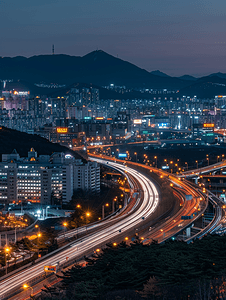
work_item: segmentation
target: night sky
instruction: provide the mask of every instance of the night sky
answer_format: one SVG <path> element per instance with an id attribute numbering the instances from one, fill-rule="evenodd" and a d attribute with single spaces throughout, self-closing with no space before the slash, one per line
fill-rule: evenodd
<path id="1" fill-rule="evenodd" d="M 52 44 L 55 44 L 55 54 L 63 53 L 71 55 L 82 56 L 96 49 L 101 49 L 113 55 L 137 65 L 150 71 L 158 69 L 170 75 L 176 76 L 186 74 L 201 76 L 220 71 L 226 73 L 226 0 L 220 0 L 82 0 L 0 0 L 0 24 L 1 28 L 0 35 L 0 56 L 15 56 L 20 55 L 29 57 L 35 55 L 51 53 Z"/>

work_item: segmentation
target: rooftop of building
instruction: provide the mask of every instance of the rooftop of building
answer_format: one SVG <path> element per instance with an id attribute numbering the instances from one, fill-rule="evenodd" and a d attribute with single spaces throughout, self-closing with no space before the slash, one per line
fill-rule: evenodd
<path id="1" fill-rule="evenodd" d="M 76 158 L 72 155 L 69 153 L 59 152 L 55 152 L 51 155 L 39 155 L 38 157 L 38 154 L 32 146 L 26 157 L 20 157 L 20 156 L 15 148 L 12 152 L 13 153 L 7 154 L 2 154 L 2 163 L 16 163 L 37 164 L 68 164 L 73 163 L 77 165 L 82 165 L 84 161 L 80 158 Z"/>
<path id="2" fill-rule="evenodd" d="M 76 159 L 82 159 L 83 163 L 85 161 L 78 153 L 58 144 L 49 142 L 48 140 L 37 135 L 29 134 L 15 130 L 0 126 L 0 161 L 3 154 L 7 153 L 9 154 L 13 152 L 16 148 L 16 152 L 22 157 L 26 157 L 28 152 L 31 148 L 35 149 L 39 155 L 47 155 L 51 156 L 54 152 L 61 152 L 72 155 Z"/>

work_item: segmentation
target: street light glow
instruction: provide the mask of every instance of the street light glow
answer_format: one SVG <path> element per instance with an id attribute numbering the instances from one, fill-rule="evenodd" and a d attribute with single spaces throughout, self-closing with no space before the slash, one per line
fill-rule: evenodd
<path id="1" fill-rule="evenodd" d="M 30 287 L 26 284 L 24 284 L 23 287 L 25 289 L 29 288 Z"/>

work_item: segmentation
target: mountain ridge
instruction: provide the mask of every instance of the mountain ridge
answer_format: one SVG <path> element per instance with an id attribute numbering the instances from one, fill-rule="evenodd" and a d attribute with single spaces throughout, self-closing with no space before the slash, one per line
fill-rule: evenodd
<path id="1" fill-rule="evenodd" d="M 64 84 L 68 86 L 78 83 L 82 83 L 102 87 L 112 84 L 120 86 L 125 86 L 131 89 L 165 89 L 178 91 L 179 95 L 188 91 L 190 96 L 195 95 L 202 95 L 213 97 L 215 93 L 219 94 L 223 92 L 226 94 L 225 82 L 226 78 L 226 74 L 220 72 L 211 74 L 210 75 L 198 78 L 188 75 L 184 75 L 180 77 L 172 77 L 158 70 L 150 72 L 131 63 L 111 55 L 101 50 L 95 50 L 83 56 L 73 56 L 65 54 L 46 55 L 36 55 L 28 58 L 21 56 L 17 56 L 13 58 L 7 57 L 0 58 L 0 79 L 12 79 L 15 81 L 19 79 L 22 82 L 29 82 L 33 84 L 42 82 Z M 117 93 L 115 94 L 103 90 L 102 92 L 107 96 L 117 97 Z M 204 91 L 207 85 L 209 86 L 208 91 L 209 95 Z M 33 88 L 38 94 L 43 90 Z M 45 94 L 53 91 L 45 90 Z M 139 98 L 139 93 L 135 95 Z M 218 84 L 222 86 L 217 88 Z"/>
<path id="2" fill-rule="evenodd" d="M 101 50 L 97 50 L 82 56 L 71 56 L 63 54 L 55 55 L 44 55 L 34 56 L 27 58 L 22 57 L 8 58 L 0 58 L 0 79 L 12 79 L 16 80 L 20 79 L 34 83 L 39 83 L 40 81 L 61 83 L 69 85 L 78 82 L 92 83 L 101 86 L 105 86 L 113 83 L 116 85 L 124 85 L 130 88 L 138 87 L 139 88 L 160 88 L 177 89 L 187 85 L 187 81 L 168 76 L 163 78 L 152 74 L 146 70 L 138 67 L 131 63 L 115 57 Z"/>

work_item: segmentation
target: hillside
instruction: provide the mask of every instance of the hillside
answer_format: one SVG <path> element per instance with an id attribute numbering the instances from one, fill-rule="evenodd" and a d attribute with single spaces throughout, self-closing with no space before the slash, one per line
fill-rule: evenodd
<path id="1" fill-rule="evenodd" d="M 10 58 L 6 57 L 0 58 L 0 79 L 11 79 L 16 80 L 20 79 L 28 82 L 35 83 L 44 82 L 70 85 L 76 82 L 92 83 L 101 86 L 109 85 L 113 83 L 116 85 L 124 85 L 128 87 L 137 87 L 178 89 L 189 84 L 187 81 L 173 77 L 164 77 L 155 75 L 128 62 L 120 59 L 108 54 L 104 51 L 98 50 L 99 51 L 94 51 L 82 57 L 65 55 L 46 55 L 34 56 L 29 58 L 19 57 Z"/>
<path id="2" fill-rule="evenodd" d="M 211 98 L 218 94 L 226 94 L 226 74 L 222 73 L 211 74 L 208 76 L 197 78 L 189 75 L 185 75 L 180 77 L 172 77 L 158 70 L 150 72 L 140 68 L 135 65 L 111 55 L 101 50 L 96 50 L 84 56 L 54 55 L 41 55 L 28 58 L 22 57 L 16 57 L 12 58 L 6 57 L 0 57 L 0 79 L 14 79 L 13 83 L 7 83 L 7 88 L 18 85 L 19 90 L 21 88 L 30 90 L 32 95 L 45 95 L 50 96 L 67 94 L 72 86 L 94 87 L 100 89 L 100 99 L 118 99 L 151 98 L 151 96 L 136 91 L 136 89 L 144 88 L 151 89 L 166 89 L 179 91 L 178 95 L 184 95 L 191 96 L 196 95 L 201 98 Z M 131 93 L 121 94 L 114 91 L 102 88 L 111 84 L 118 86 L 126 86 L 127 88 L 134 89 Z M 53 83 L 64 84 L 66 88 L 39 88 L 35 84 L 44 82 L 48 84 Z"/>
<path id="3" fill-rule="evenodd" d="M 72 151 L 65 147 L 58 144 L 54 144 L 43 138 L 37 135 L 28 134 L 26 133 L 11 129 L 4 127 L 0 130 L 0 162 L 2 158 L 2 154 L 10 154 L 15 148 L 21 157 L 26 157 L 29 150 L 33 147 L 38 153 L 38 155 L 50 155 L 55 152 L 61 152 L 70 153 L 77 158 L 81 158 L 80 155 L 73 151 Z"/>
<path id="4" fill-rule="evenodd" d="M 18 80 L 11 82 L 7 82 L 6 86 L 6 90 L 29 91 L 32 96 L 40 95 L 45 95 L 49 97 L 52 97 L 65 96 L 70 92 L 71 88 L 75 88 L 79 89 L 86 88 L 94 88 L 99 89 L 100 98 L 103 99 L 120 99 L 122 95 L 114 91 L 106 89 L 96 85 L 84 83 L 75 83 L 71 85 L 69 85 L 63 88 L 47 88 L 39 87 L 32 83 L 24 81 L 25 80 Z"/>
<path id="5" fill-rule="evenodd" d="M 226 93 L 226 78 L 211 75 L 209 76 L 203 77 L 195 81 L 195 82 L 188 86 L 184 88 L 180 89 L 180 93 L 179 94 L 180 96 L 184 95 L 193 97 L 195 95 L 199 98 L 212 98 L 216 96 L 217 95 L 225 95 Z"/>

